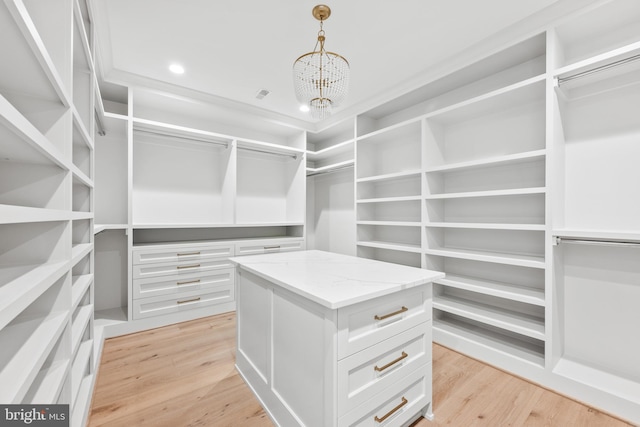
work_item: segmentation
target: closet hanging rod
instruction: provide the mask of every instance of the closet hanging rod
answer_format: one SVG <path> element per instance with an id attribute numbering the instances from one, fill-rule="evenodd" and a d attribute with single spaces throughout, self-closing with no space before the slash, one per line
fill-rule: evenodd
<path id="1" fill-rule="evenodd" d="M 240 147 L 239 145 L 238 149 L 241 150 L 251 151 L 266 154 L 278 156 L 288 157 L 292 157 L 293 159 L 297 159 L 298 155 L 296 154 L 291 154 L 274 152 L 263 150 L 253 148 L 245 147 Z"/>
<path id="2" fill-rule="evenodd" d="M 339 171 L 346 169 L 352 168 L 354 167 L 353 163 L 348 165 L 344 165 L 329 169 L 321 171 L 313 172 L 307 174 L 307 177 L 320 175 L 325 174 L 327 174 Z"/>
<path id="3" fill-rule="evenodd" d="M 134 128 L 134 131 L 144 133 L 161 136 L 163 137 L 180 139 L 211 144 L 220 145 L 228 149 L 229 142 L 218 141 L 212 140 L 208 140 L 203 138 L 199 138 L 191 137 L 183 135 L 178 135 L 145 129 L 138 128 Z"/>
<path id="4" fill-rule="evenodd" d="M 555 242 L 557 245 L 562 243 L 577 244 L 594 245 L 615 246 L 619 246 L 632 247 L 636 246 L 640 247 L 640 242 L 629 241 L 609 240 L 583 239 L 557 236 L 555 238 Z"/>
<path id="5" fill-rule="evenodd" d="M 602 71 L 622 65 L 635 61 L 640 59 L 640 54 L 638 54 L 633 56 L 626 58 L 588 70 L 564 77 L 557 77 L 558 85 L 559 85 L 568 81 L 576 79 L 590 75 Z"/>

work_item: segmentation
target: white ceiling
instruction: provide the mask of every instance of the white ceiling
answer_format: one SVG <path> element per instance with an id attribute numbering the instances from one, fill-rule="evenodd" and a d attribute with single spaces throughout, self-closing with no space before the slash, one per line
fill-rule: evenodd
<path id="1" fill-rule="evenodd" d="M 285 122 L 304 124 L 313 120 L 300 110 L 293 91 L 291 69 L 294 60 L 314 47 L 319 25 L 310 13 L 317 0 L 227 1 L 201 0 L 91 0 L 93 18 L 98 34 L 98 54 L 103 80 L 125 85 L 139 85 L 201 95 L 211 101 L 242 110 L 260 111 Z M 333 13 L 324 25 L 327 49 L 345 56 L 351 64 L 351 82 L 348 97 L 336 114 L 356 113 L 361 109 L 416 85 L 427 70 L 464 52 L 469 53 L 475 44 L 500 34 L 511 35 L 518 34 L 518 29 L 529 31 L 580 3 L 584 5 L 584 0 L 401 0 L 342 0 L 328 3 Z M 172 62 L 180 63 L 187 71 L 182 75 L 174 75 L 167 69 Z M 271 93 L 261 101 L 254 97 L 261 88 Z"/>

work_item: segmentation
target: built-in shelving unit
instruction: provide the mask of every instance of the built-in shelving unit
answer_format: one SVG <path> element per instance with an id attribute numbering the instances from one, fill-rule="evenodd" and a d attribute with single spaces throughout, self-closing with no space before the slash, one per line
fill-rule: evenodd
<path id="1" fill-rule="evenodd" d="M 308 247 L 350 255 L 355 255 L 356 251 L 355 240 L 356 230 L 354 196 L 355 134 L 355 120 L 349 119 L 316 132 L 306 132 L 306 173 L 307 177 L 306 218 L 306 235 Z"/>
<path id="2" fill-rule="evenodd" d="M 638 422 L 640 374 L 629 360 L 640 352 L 636 340 L 628 340 L 639 321 L 630 302 L 637 300 L 637 267 L 631 263 L 640 247 L 638 188 L 640 177 L 637 166 L 639 123 L 635 106 L 640 105 L 640 26 L 640 5 L 632 0 L 599 1 L 552 24 L 547 30 L 435 78 L 423 86 L 359 114 L 355 120 L 355 241 L 358 256 L 443 271 L 448 275 L 434 284 L 434 340 L 486 361 Z M 336 144 L 336 152 L 349 143 Z"/>
<path id="3" fill-rule="evenodd" d="M 212 124 L 207 112 L 211 105 L 139 88 L 116 88 L 111 85 L 108 92 L 121 95 L 116 99 L 103 102 L 108 109 L 103 118 L 104 134 L 96 136 L 96 219 L 93 228 L 96 244 L 95 310 L 98 341 L 94 345 L 99 352 L 102 338 L 160 326 L 232 309 L 233 302 L 218 305 L 207 303 L 194 310 L 163 308 L 163 316 L 144 314 L 132 290 L 135 285 L 132 251 L 144 247 L 160 247 L 165 245 L 203 243 L 232 245 L 244 243 L 253 250 L 290 250 L 304 248 L 305 206 L 305 161 L 304 132 L 291 130 L 272 133 Z"/>
<path id="4" fill-rule="evenodd" d="M 257 127 L 228 109 L 176 94 L 99 82 L 117 97 L 102 101 L 96 75 L 92 19 L 84 0 L 5 1 L 0 8 L 0 55 L 0 333 L 0 377 L 2 402 L 69 403 L 73 425 L 84 425 L 103 338 L 214 313 L 215 308 L 181 312 L 135 319 L 132 252 L 182 244 L 224 246 L 236 254 L 299 249 L 305 246 L 446 272 L 434 285 L 433 340 L 632 421 L 640 423 L 640 380 L 637 332 L 640 270 L 637 262 L 640 245 L 639 159 L 640 51 L 640 4 L 635 0 L 599 0 L 543 28 L 499 46 L 453 60 L 454 68 L 427 70 L 424 84 L 345 120 L 306 130 L 268 120 Z"/>
<path id="5" fill-rule="evenodd" d="M 92 30 L 84 1 L 24 2 L 20 0 L 9 0 L 0 5 L 0 54 L 3 58 L 0 76 L 0 239 L 0 344 L 3 349 L 0 363 L 1 401 L 5 403 L 70 404 L 72 425 L 84 425 L 87 418 L 92 387 L 95 376 L 92 363 L 93 353 L 93 192 L 94 152 L 93 131 L 95 76 L 90 39 Z M 79 360 L 86 361 L 84 370 L 74 369 Z M 83 392 L 73 386 L 81 381 L 87 384 Z"/>
<path id="6" fill-rule="evenodd" d="M 640 18 L 640 6 L 637 2 L 622 0 L 608 3 L 596 9 L 586 11 L 558 25 L 550 35 L 550 43 L 557 53 L 551 66 L 550 103 L 549 120 L 552 124 L 554 161 L 552 172 L 553 180 L 553 259 L 551 280 L 555 303 L 551 312 L 556 322 L 552 331 L 553 348 L 549 365 L 556 375 L 573 383 L 586 384 L 613 411 L 635 423 L 639 422 L 640 404 L 640 372 L 635 361 L 640 353 L 640 345 L 634 337 L 640 318 L 634 302 L 640 297 L 638 258 L 640 251 L 640 205 L 636 196 L 640 190 L 640 175 L 635 160 L 640 154 L 640 122 L 634 112 L 640 100 L 640 32 L 636 24 Z"/>
<path id="7" fill-rule="evenodd" d="M 396 124 L 387 128 L 376 128 L 374 120 L 361 116 L 358 120 L 358 129 L 356 165 L 356 186 L 357 252 L 359 256 L 385 261 L 396 262 L 417 267 L 421 266 L 420 255 L 422 251 L 421 233 L 422 219 L 422 189 L 421 180 L 423 151 L 422 150 L 421 121 L 417 120 Z"/>

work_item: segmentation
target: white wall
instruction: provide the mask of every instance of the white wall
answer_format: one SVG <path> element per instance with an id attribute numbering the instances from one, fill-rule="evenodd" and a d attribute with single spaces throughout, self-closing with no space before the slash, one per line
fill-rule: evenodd
<path id="1" fill-rule="evenodd" d="M 353 168 L 340 171 L 309 177 L 307 181 L 307 248 L 322 250 L 356 256 L 356 220 L 354 198 L 354 185 Z"/>

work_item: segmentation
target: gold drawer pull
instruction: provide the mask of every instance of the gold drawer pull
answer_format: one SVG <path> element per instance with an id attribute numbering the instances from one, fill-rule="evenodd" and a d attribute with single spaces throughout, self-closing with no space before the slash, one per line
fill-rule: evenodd
<path id="1" fill-rule="evenodd" d="M 379 423 L 383 422 L 409 402 L 408 401 L 405 397 L 402 397 L 402 402 L 382 417 L 380 418 L 377 416 L 374 417 L 374 420 Z"/>
<path id="2" fill-rule="evenodd" d="M 385 370 L 395 364 L 399 362 L 408 357 L 407 353 L 403 351 L 401 356 L 394 360 L 381 367 L 375 366 L 374 369 L 376 371 L 381 372 Z"/>
<path id="3" fill-rule="evenodd" d="M 188 256 L 199 255 L 202 253 L 199 251 L 195 252 L 183 253 L 177 253 L 177 256 Z"/>
<path id="4" fill-rule="evenodd" d="M 200 283 L 201 280 L 199 279 L 196 280 L 180 282 L 177 282 L 177 286 L 189 284 Z"/>
<path id="5" fill-rule="evenodd" d="M 195 298 L 187 300 L 177 301 L 177 304 L 184 304 L 186 303 L 199 301 L 201 298 L 202 297 L 199 297 Z"/>
<path id="6" fill-rule="evenodd" d="M 400 314 L 404 312 L 408 311 L 408 308 L 404 306 L 402 306 L 402 308 L 397 311 L 385 315 L 379 316 L 380 315 L 375 315 L 374 318 L 376 320 L 383 320 L 390 317 Z"/>
<path id="7" fill-rule="evenodd" d="M 198 268 L 202 265 L 198 264 L 192 264 L 194 265 L 189 265 L 179 266 L 175 267 L 178 269 L 183 269 Z"/>

